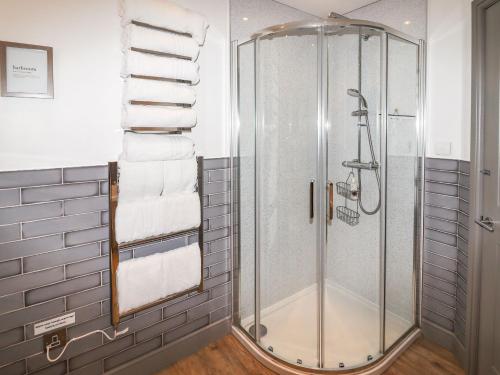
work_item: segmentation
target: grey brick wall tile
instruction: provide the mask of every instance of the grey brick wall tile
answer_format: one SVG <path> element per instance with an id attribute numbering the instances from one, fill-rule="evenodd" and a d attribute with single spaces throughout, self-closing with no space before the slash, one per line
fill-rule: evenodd
<path id="1" fill-rule="evenodd" d="M 230 215 L 226 215 L 222 216 L 216 217 L 209 219 L 209 228 L 210 230 L 222 228 L 231 226 L 230 225 L 231 217 Z"/>
<path id="2" fill-rule="evenodd" d="M 67 370 L 67 362 L 65 361 L 50 366 L 38 371 L 30 373 L 30 374 L 37 375 L 62 375 L 66 374 Z"/>
<path id="3" fill-rule="evenodd" d="M 110 288 L 109 284 L 104 286 L 95 288 L 78 293 L 67 296 L 67 308 L 72 309 L 90 304 L 96 302 L 108 299 L 110 298 Z"/>
<path id="4" fill-rule="evenodd" d="M 425 185 L 426 192 L 434 193 L 452 196 L 458 197 L 458 192 L 459 190 L 458 185 L 444 184 L 442 183 L 426 182 Z"/>
<path id="5" fill-rule="evenodd" d="M 204 281 L 204 285 L 205 289 L 209 289 L 218 285 L 223 284 L 229 281 L 229 273 L 224 273 L 226 274 L 222 274 L 215 277 L 210 278 Z"/>
<path id="6" fill-rule="evenodd" d="M 426 218 L 425 221 L 425 228 L 429 228 L 450 233 L 456 233 L 457 227 L 456 222 L 432 218 Z"/>
<path id="7" fill-rule="evenodd" d="M 168 332 L 163 335 L 164 344 L 168 344 L 199 329 L 204 327 L 209 324 L 209 315 L 206 316 L 199 319 L 188 323 L 172 331 Z"/>
<path id="8" fill-rule="evenodd" d="M 230 179 L 230 169 L 218 169 L 216 170 L 209 170 L 208 173 L 208 182 L 229 181 Z"/>
<path id="9" fill-rule="evenodd" d="M 8 172 L 0 172 L 0 189 L 20 187 L 35 186 L 55 184 L 60 184 L 62 181 L 62 174 L 61 169 L 47 169 L 43 170 L 16 171 Z"/>
<path id="10" fill-rule="evenodd" d="M 24 329 L 23 327 L 19 327 L 2 333 L 0 333 L 0 348 L 3 348 L 23 341 L 24 339 Z"/>
<path id="11" fill-rule="evenodd" d="M 24 294 L 22 293 L 16 293 L 18 294 L 14 294 L 3 297 L 0 297 L 0 315 L 3 314 L 7 313 L 11 311 L 19 309 L 23 307 L 24 307 Z M 0 319 L 0 324 L 1 322 L 1 317 Z"/>
<path id="12" fill-rule="evenodd" d="M 39 353 L 43 351 L 43 343 L 42 338 L 38 338 L 32 340 L 26 341 L 16 345 L 11 346 L 0 351 L 0 366 L 8 364 L 30 356 L 34 354 Z"/>
<path id="13" fill-rule="evenodd" d="M 73 370 L 88 364 L 94 362 L 99 359 L 102 359 L 125 349 L 133 345 L 133 335 L 129 335 L 124 337 L 108 343 L 97 348 L 72 358 L 69 361 L 70 366 L 70 370 Z"/>
<path id="14" fill-rule="evenodd" d="M 90 228 L 99 226 L 100 221 L 100 217 L 98 213 L 88 213 L 90 214 L 85 214 L 69 216 L 37 221 L 33 221 L 28 223 L 23 223 L 22 228 L 22 233 L 24 238 L 34 237 L 58 233 L 78 230 Z"/>
<path id="15" fill-rule="evenodd" d="M 103 373 L 104 371 L 103 362 L 104 361 L 100 360 L 99 361 L 89 364 L 73 371 L 70 371 L 69 374 L 74 375 L 99 375 Z"/>
<path id="16" fill-rule="evenodd" d="M 102 344 L 102 335 L 95 334 L 82 339 L 78 341 L 78 344 L 70 345 L 62 356 L 60 361 L 80 355 L 90 351 L 98 349 Z M 27 366 L 28 372 L 32 372 L 46 367 L 50 365 L 46 358 L 46 353 L 41 353 L 30 357 L 27 360 Z M 51 355 L 54 357 L 60 354 L 60 348 L 51 351 Z"/>
<path id="17" fill-rule="evenodd" d="M 9 224 L 27 221 L 61 216 L 63 213 L 63 206 L 62 202 L 53 202 L 49 203 L 37 204 L 0 208 L 0 225 Z"/>
<path id="18" fill-rule="evenodd" d="M 425 206 L 424 209 L 424 213 L 426 217 L 436 217 L 441 218 L 447 220 L 456 221 L 458 217 L 458 212 L 455 210 L 450 210 L 442 208 L 429 206 Z"/>
<path id="19" fill-rule="evenodd" d="M 425 200 L 426 204 L 432 205 L 434 206 L 457 210 L 459 207 L 459 202 L 457 197 L 433 193 L 425 193 Z"/>
<path id="20" fill-rule="evenodd" d="M 23 188 L 21 191 L 21 200 L 23 204 L 30 203 L 44 202 L 58 200 L 95 196 L 99 195 L 99 184 L 95 181 L 90 183 L 81 183 L 58 185 L 45 186 L 41 187 Z"/>
<path id="21" fill-rule="evenodd" d="M 11 224 L 9 225 L 4 225 L 0 226 L 0 242 L 7 242 L 19 240 L 21 239 L 21 235 L 20 224 Z"/>
<path id="22" fill-rule="evenodd" d="M 98 242 L 85 245 L 66 248 L 64 249 L 23 258 L 23 266 L 24 272 L 28 272 L 76 262 L 86 259 L 96 257 L 100 255 L 100 247 Z"/>
<path id="23" fill-rule="evenodd" d="M 204 218 L 207 219 L 220 216 L 225 215 L 230 213 L 230 206 L 228 205 L 220 205 L 222 206 L 217 206 L 205 208 L 204 211 Z"/>
<path id="24" fill-rule="evenodd" d="M 219 193 L 226 192 L 230 190 L 230 186 L 229 182 L 225 181 L 221 181 L 223 182 L 214 182 L 204 183 L 203 191 L 204 195 L 214 194 Z"/>
<path id="25" fill-rule="evenodd" d="M 161 321 L 162 319 L 162 309 L 158 309 L 147 313 L 139 315 L 135 315 L 134 318 L 123 322 L 119 326 L 119 330 L 123 329 L 128 326 L 130 333 L 140 330 L 153 325 Z M 107 305 L 109 306 L 109 302 Z"/>
<path id="26" fill-rule="evenodd" d="M 204 259 L 204 266 L 210 266 L 217 263 L 224 261 L 228 258 L 229 255 L 227 251 L 218 251 L 220 252 L 210 253 L 211 254 L 205 256 Z"/>
<path id="27" fill-rule="evenodd" d="M 208 242 L 212 241 L 226 237 L 228 237 L 230 234 L 229 228 L 225 227 L 227 228 L 223 228 L 204 232 L 203 238 L 204 242 Z"/>
<path id="28" fill-rule="evenodd" d="M 109 269 L 109 256 L 100 257 L 83 261 L 81 262 L 70 264 L 66 266 L 66 278 L 72 278 L 88 274 L 107 269 Z"/>
<path id="29" fill-rule="evenodd" d="M 111 326 L 111 318 L 109 314 L 104 316 L 100 316 L 96 318 L 69 328 L 67 330 L 69 338 L 73 338 L 92 331 L 97 330 L 105 330 Z"/>
<path id="30" fill-rule="evenodd" d="M 454 327 L 454 323 L 450 320 L 435 313 L 425 308 L 423 308 L 422 312 L 423 318 L 428 320 L 440 326 L 446 330 L 451 331 L 453 331 Z"/>
<path id="31" fill-rule="evenodd" d="M 432 170 L 427 170 L 425 174 L 425 177 L 426 181 L 434 181 L 446 183 L 458 184 L 458 175 L 457 171 L 447 172 Z"/>
<path id="32" fill-rule="evenodd" d="M 108 210 L 108 196 L 100 196 L 98 197 L 84 198 L 68 200 L 64 201 L 64 215 L 71 215 L 85 213 L 89 212 L 102 211 Z"/>
<path id="33" fill-rule="evenodd" d="M 26 362 L 24 359 L 22 360 L 14 363 L 0 368 L 0 373 L 3 375 L 24 375 L 26 371 Z"/>
<path id="34" fill-rule="evenodd" d="M 100 214 L 100 224 L 103 225 L 108 225 L 109 223 L 109 212 L 107 211 L 101 211 Z"/>
<path id="35" fill-rule="evenodd" d="M 230 247 L 230 238 L 228 237 L 214 241 L 210 242 L 209 246 L 210 250 L 210 252 L 216 252 L 224 250 L 228 250 Z"/>
<path id="36" fill-rule="evenodd" d="M 231 287 L 231 283 L 229 281 L 228 283 L 220 285 L 217 286 L 210 290 L 210 297 L 211 299 L 215 298 L 228 294 L 230 294 L 232 289 Z"/>
<path id="37" fill-rule="evenodd" d="M 225 306 L 223 307 L 218 309 L 210 313 L 210 324 L 214 323 L 230 316 L 230 306 Z"/>
<path id="38" fill-rule="evenodd" d="M 123 351 L 119 353 L 104 360 L 104 367 L 105 371 L 107 371 L 126 362 L 138 357 L 146 354 L 162 346 L 162 340 L 161 336 L 137 345 L 129 349 Z"/>
<path id="39" fill-rule="evenodd" d="M 109 230 L 108 226 L 100 227 L 89 229 L 71 232 L 65 234 L 65 246 L 74 246 L 82 244 L 87 243 L 104 240 L 109 238 Z"/>
<path id="40" fill-rule="evenodd" d="M 433 298 L 441 301 L 449 306 L 453 306 L 452 307 L 456 305 L 456 295 L 446 293 L 438 289 L 427 286 L 423 289 L 423 294 L 429 296 Z"/>
<path id="41" fill-rule="evenodd" d="M 15 259 L 17 260 L 13 260 L 0 263 L 0 279 L 20 274 L 22 271 L 21 260 L 19 259 Z M 0 292 L 0 296 L 2 294 L 1 290 Z"/>
<path id="42" fill-rule="evenodd" d="M 456 235 L 449 233 L 440 232 L 429 228 L 426 228 L 425 233 L 425 238 L 431 240 L 439 242 L 448 245 L 452 246 L 456 246 L 457 242 L 457 240 Z"/>
<path id="43" fill-rule="evenodd" d="M 105 165 L 102 166 L 79 167 L 65 168 L 63 170 L 63 179 L 64 183 L 75 182 L 80 182 L 98 180 L 108 180 L 108 167 Z"/>
<path id="44" fill-rule="evenodd" d="M 440 243 L 435 241 L 429 240 L 425 240 L 424 243 L 424 250 L 428 251 L 433 252 L 440 255 L 451 258 L 456 258 L 457 256 L 457 248 L 454 246 L 452 246 Z"/>
<path id="45" fill-rule="evenodd" d="M 10 312 L 0 316 L 0 331 L 3 331 L 18 327 L 30 323 L 45 319 L 64 312 L 65 308 L 64 299 L 62 298 L 56 300 L 41 304 Z"/>
<path id="46" fill-rule="evenodd" d="M 154 325 L 144 329 L 136 332 L 136 342 L 141 342 L 152 338 L 156 336 L 161 333 L 168 331 L 177 327 L 183 324 L 188 320 L 185 312 L 180 314 L 172 317 Z"/>
<path id="47" fill-rule="evenodd" d="M 63 236 L 60 234 L 55 235 L 31 239 L 11 242 L 2 244 L 0 244 L 0 261 L 19 258 L 21 257 L 33 255 L 43 252 L 59 249 L 63 247 Z"/>
<path id="48" fill-rule="evenodd" d="M 210 206 L 226 205 L 230 204 L 230 194 L 227 192 L 224 193 L 214 194 L 209 195 L 207 205 Z"/>
<path id="49" fill-rule="evenodd" d="M 0 280 L 0 295 L 6 295 L 30 289 L 34 287 L 54 283 L 64 279 L 64 271 L 63 267 L 55 267 L 55 268 L 29 273 Z"/>
<path id="50" fill-rule="evenodd" d="M 450 258 L 441 256 L 437 254 L 425 251 L 424 254 L 424 262 L 432 264 L 436 266 L 444 268 L 453 272 L 457 272 L 457 260 L 455 259 Z"/>
<path id="51" fill-rule="evenodd" d="M 220 274 L 231 271 L 230 270 L 230 264 L 229 260 L 227 260 L 220 263 L 215 264 L 209 267 L 209 273 L 210 277 L 213 277 Z"/>
<path id="52" fill-rule="evenodd" d="M 458 171 L 458 168 L 459 164 L 458 160 L 446 159 L 430 158 L 426 158 L 425 161 L 425 168 L 427 169 L 431 168 L 432 169 L 444 170 L 453 171 Z"/>
<path id="53" fill-rule="evenodd" d="M 0 207 L 3 207 L 16 205 L 20 204 L 20 189 L 18 188 L 16 189 L 1 189 L 0 192 Z"/>
<path id="54" fill-rule="evenodd" d="M 447 281 L 426 273 L 424 273 L 423 278 L 424 285 L 428 285 L 432 287 L 440 290 L 449 294 L 456 294 L 456 285 Z"/>
<path id="55" fill-rule="evenodd" d="M 227 306 L 230 302 L 230 295 L 226 295 L 210 300 L 195 307 L 187 311 L 188 320 L 191 321 L 195 320 L 207 315 L 212 312 L 222 307 Z"/>
<path id="56" fill-rule="evenodd" d="M 428 309 L 448 319 L 453 320 L 454 320 L 455 316 L 455 309 L 452 308 L 446 305 L 438 300 L 428 296 L 424 295 L 423 298 L 423 303 L 426 307 Z"/>
<path id="57" fill-rule="evenodd" d="M 230 162 L 229 158 L 212 158 L 208 159 L 204 159 L 204 165 L 203 163 L 204 170 L 219 169 L 229 168 L 230 166 Z"/>
<path id="58" fill-rule="evenodd" d="M 64 296 L 75 293 L 101 285 L 100 284 L 100 274 L 96 273 L 91 275 L 77 278 L 48 286 L 35 289 L 26 292 L 25 297 L 27 306 Z"/>
<path id="59" fill-rule="evenodd" d="M 177 314 L 181 312 L 189 309 L 202 303 L 207 301 L 209 297 L 208 291 L 198 294 L 166 307 L 163 312 L 163 317 L 169 317 Z"/>

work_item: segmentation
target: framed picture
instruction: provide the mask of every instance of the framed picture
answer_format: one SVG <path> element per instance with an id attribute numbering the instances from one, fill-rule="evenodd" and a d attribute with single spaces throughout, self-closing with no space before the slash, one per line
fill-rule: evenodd
<path id="1" fill-rule="evenodd" d="M 25 44 L 0 41 L 0 86 L 1 96 L 8 97 L 54 98 L 53 73 L 53 52 L 52 47 Z"/>

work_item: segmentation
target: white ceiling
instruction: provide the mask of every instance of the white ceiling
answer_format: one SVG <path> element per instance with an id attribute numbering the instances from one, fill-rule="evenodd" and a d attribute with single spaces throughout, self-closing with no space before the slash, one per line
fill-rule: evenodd
<path id="1" fill-rule="evenodd" d="M 326 18 L 332 11 L 337 13 L 344 14 L 369 4 L 378 1 L 376 0 L 276 0 L 279 2 L 319 17 Z"/>

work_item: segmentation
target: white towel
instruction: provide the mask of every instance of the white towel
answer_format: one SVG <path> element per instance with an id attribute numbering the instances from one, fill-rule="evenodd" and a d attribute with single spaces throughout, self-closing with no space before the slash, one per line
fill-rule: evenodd
<path id="1" fill-rule="evenodd" d="M 200 201 L 198 193 L 179 193 L 155 198 L 149 198 L 133 201 L 118 202 L 115 219 L 115 233 L 117 242 L 121 243 L 174 233 L 199 227 L 201 218 L 200 209 Z"/>
<path id="2" fill-rule="evenodd" d="M 169 296 L 198 286 L 201 281 L 201 257 L 199 244 L 195 243 L 188 246 L 176 249 L 163 253 L 158 253 L 144 257 L 123 261 L 119 263 L 117 271 L 117 285 L 119 310 L 121 314 L 131 310 L 165 298 Z"/>
<path id="3" fill-rule="evenodd" d="M 133 127 L 180 127 L 191 128 L 195 126 L 197 121 L 196 111 L 192 108 L 170 107 L 166 106 L 144 105 L 124 105 L 122 113 L 122 127 L 126 129 Z"/>
<path id="4" fill-rule="evenodd" d="M 184 192 L 194 192 L 197 184 L 197 162 L 195 157 L 190 159 L 166 161 L 163 163 L 164 167 L 164 174 L 163 172 L 164 179 L 162 195 Z"/>
<path id="5" fill-rule="evenodd" d="M 190 33 L 201 46 L 204 42 L 208 24 L 204 17 L 165 0 L 123 0 L 122 7 L 122 23 L 127 24 L 132 21 L 136 21 L 182 33 Z"/>
<path id="6" fill-rule="evenodd" d="M 195 88 L 186 84 L 155 80 L 132 78 L 126 78 L 124 82 L 124 90 L 123 95 L 125 103 L 129 103 L 130 100 L 174 103 L 188 104 L 193 105 L 196 99 Z"/>
<path id="7" fill-rule="evenodd" d="M 158 30 L 139 26 L 132 24 L 126 26 L 122 35 L 122 50 L 125 52 L 133 47 L 153 51 L 171 54 L 189 58 L 194 61 L 196 60 L 200 52 L 200 48 L 196 41 L 192 38 L 185 36 L 170 33 Z"/>
<path id="8" fill-rule="evenodd" d="M 137 75 L 164 78 L 189 81 L 193 84 L 199 83 L 199 66 L 196 62 L 180 59 L 161 56 L 128 50 L 125 54 L 123 61 L 122 74 L 123 77 L 127 77 L 133 74 Z"/>
<path id="9" fill-rule="evenodd" d="M 119 168 L 119 202 L 147 198 L 159 197 L 163 191 L 164 177 L 164 162 L 159 161 L 141 162 L 130 162 L 123 160 L 119 160 L 118 164 Z"/>
<path id="10" fill-rule="evenodd" d="M 190 138 L 180 135 L 154 134 L 145 134 L 130 132 L 125 132 L 123 140 L 123 151 L 120 159 L 134 162 L 139 161 L 159 161 L 185 159 L 190 158 L 194 156 L 194 143 Z"/>

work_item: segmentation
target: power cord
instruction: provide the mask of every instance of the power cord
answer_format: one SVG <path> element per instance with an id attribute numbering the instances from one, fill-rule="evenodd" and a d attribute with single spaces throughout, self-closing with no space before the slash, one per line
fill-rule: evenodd
<path id="1" fill-rule="evenodd" d="M 128 332 L 129 328 L 128 327 L 120 331 L 114 331 L 113 337 L 109 336 L 107 333 L 102 330 L 96 330 L 92 331 L 80 336 L 73 338 L 66 343 L 61 352 L 55 359 L 50 358 L 50 350 L 56 345 L 50 344 L 46 346 L 47 360 L 52 363 L 58 361 L 62 356 L 68 347 L 72 342 L 77 341 L 84 338 L 97 333 L 102 333 L 107 339 L 111 341 L 115 340 L 118 336 L 122 335 Z"/>

